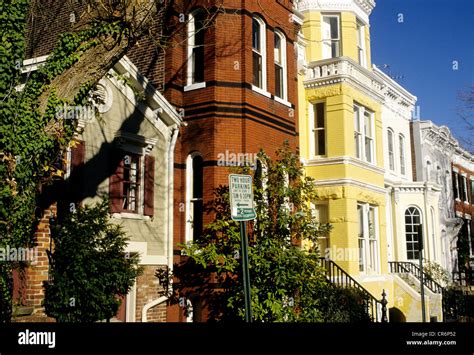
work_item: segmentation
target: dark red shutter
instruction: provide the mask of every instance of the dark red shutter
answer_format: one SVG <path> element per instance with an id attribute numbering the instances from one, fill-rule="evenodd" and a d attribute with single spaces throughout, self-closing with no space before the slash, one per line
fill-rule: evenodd
<path id="1" fill-rule="evenodd" d="M 112 169 L 113 173 L 109 178 L 109 193 L 110 213 L 118 213 L 122 211 L 122 191 L 123 185 L 122 187 L 123 177 L 123 158 L 118 159 L 119 155 L 117 154 L 114 159 L 110 160 L 116 165 Z"/>
<path id="2" fill-rule="evenodd" d="M 71 173 L 78 167 L 83 164 L 84 164 L 85 158 L 85 142 L 83 141 L 76 141 L 76 145 L 75 146 L 71 148 Z"/>
<path id="3" fill-rule="evenodd" d="M 154 212 L 154 178 L 155 162 L 155 158 L 150 155 L 146 155 L 145 158 L 144 194 L 144 215 L 149 216 L 153 216 Z"/>
<path id="4" fill-rule="evenodd" d="M 85 152 L 85 141 L 76 141 L 75 146 L 71 148 L 70 176 L 69 180 L 70 184 L 69 183 L 70 188 L 69 192 L 70 196 L 68 204 L 74 202 L 77 207 L 82 199 L 81 197 L 84 189 L 83 182 L 84 184 L 84 174 Z M 69 206 L 66 207 L 69 208 Z"/>

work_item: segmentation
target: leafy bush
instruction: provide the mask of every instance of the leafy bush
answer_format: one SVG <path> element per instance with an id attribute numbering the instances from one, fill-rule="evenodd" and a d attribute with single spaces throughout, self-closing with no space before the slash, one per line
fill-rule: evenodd
<path id="1" fill-rule="evenodd" d="M 127 294 L 141 271 L 138 267 L 138 255 L 126 257 L 124 250 L 128 239 L 121 226 L 110 222 L 107 200 L 93 207 L 78 208 L 76 212 L 66 215 L 61 225 L 53 231 L 54 251 L 50 254 L 51 266 L 51 280 L 44 283 L 45 291 L 45 298 L 44 303 L 46 314 L 61 322 L 92 322 L 112 318 L 117 313 L 120 303 L 117 296 L 122 296 Z"/>

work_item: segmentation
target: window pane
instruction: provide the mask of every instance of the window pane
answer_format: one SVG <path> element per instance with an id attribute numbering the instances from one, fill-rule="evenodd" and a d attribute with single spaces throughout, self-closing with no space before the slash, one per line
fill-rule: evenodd
<path id="1" fill-rule="evenodd" d="M 315 128 L 323 128 L 325 127 L 324 112 L 324 103 L 319 103 L 315 105 L 316 120 L 315 121 Z"/>
<path id="2" fill-rule="evenodd" d="M 372 137 L 372 122 L 371 115 L 369 112 L 365 111 L 364 114 L 364 125 L 365 135 L 369 137 Z"/>
<path id="3" fill-rule="evenodd" d="M 252 43 L 253 49 L 254 49 L 260 52 L 261 47 L 260 38 L 260 23 L 255 19 L 253 19 L 252 26 Z"/>
<path id="4" fill-rule="evenodd" d="M 370 138 L 366 137 L 365 140 L 365 157 L 366 161 L 371 162 L 372 162 L 372 141 Z"/>
<path id="5" fill-rule="evenodd" d="M 275 65 L 275 95 L 278 97 L 282 98 L 283 96 L 283 69 L 280 65 L 276 64 Z"/>
<path id="6" fill-rule="evenodd" d="M 315 132 L 315 144 L 316 150 L 315 154 L 318 155 L 324 155 L 326 154 L 325 149 L 325 131 L 323 130 L 318 130 L 316 131 Z"/>
<path id="7" fill-rule="evenodd" d="M 339 39 L 339 33 L 338 22 L 338 18 L 336 17 L 329 17 L 329 21 L 331 34 L 331 39 Z"/>
<path id="8" fill-rule="evenodd" d="M 202 198 L 203 196 L 203 160 L 201 156 L 197 156 L 193 158 L 193 198 Z"/>
<path id="9" fill-rule="evenodd" d="M 278 36 L 280 35 L 275 34 L 274 37 L 274 54 L 275 62 L 280 64 L 282 63 L 282 59 L 281 38 Z"/>
<path id="10" fill-rule="evenodd" d="M 253 84 L 261 89 L 262 85 L 262 60 L 261 55 L 255 52 L 253 52 Z"/>
<path id="11" fill-rule="evenodd" d="M 193 215 L 192 224 L 193 222 L 193 240 L 196 241 L 201 237 L 203 229 L 203 201 L 201 200 L 195 200 L 197 201 L 192 201 Z"/>

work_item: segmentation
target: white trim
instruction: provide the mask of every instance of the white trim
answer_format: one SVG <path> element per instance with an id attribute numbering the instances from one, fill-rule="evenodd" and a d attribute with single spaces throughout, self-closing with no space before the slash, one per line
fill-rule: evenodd
<path id="1" fill-rule="evenodd" d="M 195 90 L 203 88 L 207 87 L 206 86 L 206 82 L 197 82 L 199 83 L 195 83 L 187 85 L 183 88 L 184 92 L 192 91 Z"/>
<path id="2" fill-rule="evenodd" d="M 288 96 L 288 76 L 287 65 L 288 67 L 287 60 L 287 43 L 286 36 L 279 30 L 274 30 L 274 36 L 280 37 L 280 47 L 281 57 L 282 63 L 277 63 L 274 59 L 274 64 L 282 67 L 282 78 L 283 82 L 282 84 L 283 90 L 282 97 L 280 97 L 275 94 L 275 100 L 281 103 L 287 102 Z M 277 100 L 280 99 L 281 101 Z M 276 80 L 276 74 L 275 77 Z M 290 106 L 291 108 L 291 103 Z"/>
<path id="3" fill-rule="evenodd" d="M 275 101 L 280 103 L 286 106 L 291 108 L 292 106 L 293 105 L 289 102 L 285 100 L 278 97 L 279 96 L 274 96 Z"/>
<path id="4" fill-rule="evenodd" d="M 368 190 L 372 191 L 379 194 L 384 194 L 386 193 L 385 189 L 377 186 L 355 180 L 353 179 L 345 178 L 343 179 L 336 179 L 318 180 L 314 181 L 314 185 L 318 187 L 335 186 L 346 185 L 350 185 L 362 188 Z"/>
<path id="5" fill-rule="evenodd" d="M 297 2 L 297 9 L 301 12 L 311 11 L 344 12 L 352 12 L 358 17 L 366 24 L 369 24 L 369 16 L 375 6 L 374 1 L 370 0 L 301 0 Z"/>
<path id="6" fill-rule="evenodd" d="M 254 50 L 252 44 L 252 57 L 254 51 L 261 56 L 262 68 L 261 67 L 262 73 L 262 88 L 255 87 L 263 91 L 261 92 L 267 92 L 267 46 L 266 25 L 264 21 L 258 16 L 252 16 L 252 21 L 255 20 L 259 23 L 260 27 L 260 39 L 261 53 Z M 252 90 L 255 86 L 252 83 Z M 254 69 L 252 66 L 252 76 Z M 253 35 L 253 28 L 252 30 L 252 37 Z M 259 90 L 254 90 L 257 91 Z"/>
<path id="7" fill-rule="evenodd" d="M 126 296 L 126 317 L 125 321 L 128 322 L 136 322 L 136 279 L 135 281 L 129 292 Z"/>
<path id="8" fill-rule="evenodd" d="M 138 253 L 140 257 L 139 265 L 167 265 L 167 257 L 163 255 L 149 255 L 147 248 L 148 244 L 147 242 L 129 241 L 125 248 L 125 252 L 134 253 Z"/>
<path id="9" fill-rule="evenodd" d="M 49 55 L 43 55 L 45 56 L 41 56 L 24 60 L 22 64 L 23 64 L 23 68 L 22 66 L 21 71 L 22 74 L 37 70 L 40 67 L 45 64 L 47 59 Z"/>
<path id="10" fill-rule="evenodd" d="M 271 98 L 271 94 L 267 91 L 260 88 L 252 84 L 252 90 L 256 92 L 269 98 Z"/>
<path id="11" fill-rule="evenodd" d="M 310 159 L 306 160 L 302 159 L 302 163 L 306 166 L 323 166 L 328 165 L 347 164 L 354 165 L 361 168 L 366 169 L 379 174 L 385 174 L 385 169 L 371 163 L 355 158 L 351 156 L 341 156 L 339 157 L 322 158 Z"/>

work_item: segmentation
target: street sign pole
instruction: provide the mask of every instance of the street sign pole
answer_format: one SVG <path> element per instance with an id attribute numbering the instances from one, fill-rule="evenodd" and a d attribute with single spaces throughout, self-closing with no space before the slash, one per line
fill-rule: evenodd
<path id="1" fill-rule="evenodd" d="M 423 240 L 422 225 L 418 224 L 417 228 L 419 253 L 419 257 L 420 279 L 420 287 L 422 315 L 422 322 L 426 322 L 425 300 L 424 284 L 423 267 Z"/>
<path id="2" fill-rule="evenodd" d="M 251 323 L 252 321 L 251 295 L 250 282 L 249 268 L 248 261 L 248 244 L 246 228 L 246 222 L 242 221 L 240 223 L 241 246 L 242 252 L 242 265 L 244 290 L 245 306 L 245 318 L 246 322 Z"/>
<path id="3" fill-rule="evenodd" d="M 251 324 L 252 320 L 251 295 L 248 252 L 248 242 L 246 228 L 246 221 L 255 219 L 256 215 L 254 207 L 252 178 L 250 175 L 230 174 L 229 177 L 229 184 L 231 215 L 232 219 L 240 222 L 241 251 L 243 283 L 245 307 L 245 321 Z"/>

